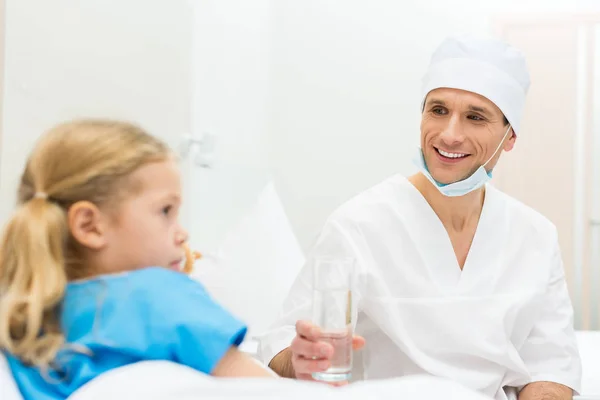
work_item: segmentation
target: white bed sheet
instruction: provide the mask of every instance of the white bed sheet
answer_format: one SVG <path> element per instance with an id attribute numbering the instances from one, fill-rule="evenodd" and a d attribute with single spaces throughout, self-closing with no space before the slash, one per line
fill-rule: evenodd
<path id="1" fill-rule="evenodd" d="M 101 400 L 105 399 L 122 400 L 137 399 L 152 400 L 175 399 L 185 400 L 200 399 L 311 399 L 339 400 L 392 399 L 415 400 L 431 399 L 460 400 L 489 400 L 488 398 L 449 381 L 427 376 L 416 376 L 378 381 L 359 382 L 342 388 L 335 388 L 323 384 L 285 379 L 216 379 L 184 367 L 171 363 L 154 361 L 140 363 L 112 371 L 99 377 L 75 393 L 69 400 Z"/>

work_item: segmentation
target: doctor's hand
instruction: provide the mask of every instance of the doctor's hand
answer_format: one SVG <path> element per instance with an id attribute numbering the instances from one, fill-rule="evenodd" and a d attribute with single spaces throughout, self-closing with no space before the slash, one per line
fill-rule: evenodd
<path id="1" fill-rule="evenodd" d="M 334 352 L 333 346 L 326 342 L 320 341 L 321 333 L 320 328 L 307 321 L 298 321 L 296 324 L 296 336 L 291 343 L 290 348 L 292 355 L 291 361 L 297 379 L 306 380 L 313 380 L 311 374 L 314 372 L 319 372 L 327 370 L 330 366 L 330 361 Z M 353 350 L 361 349 L 365 344 L 365 339 L 355 335 L 352 342 Z"/>

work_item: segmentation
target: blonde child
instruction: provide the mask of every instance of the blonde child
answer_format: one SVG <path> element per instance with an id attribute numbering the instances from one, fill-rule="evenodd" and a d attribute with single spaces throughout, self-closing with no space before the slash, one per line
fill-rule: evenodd
<path id="1" fill-rule="evenodd" d="M 246 327 L 212 300 L 201 285 L 178 271 L 184 252 L 182 246 L 188 235 L 178 222 L 181 193 L 180 177 L 174 157 L 167 146 L 138 127 L 127 123 L 101 120 L 80 120 L 59 125 L 42 137 L 28 160 L 18 191 L 18 206 L 5 229 L 0 248 L 0 348 L 5 353 L 18 386 L 26 400 L 64 399 L 84 384 L 106 371 L 143 360 L 170 360 L 216 376 L 273 376 L 236 348 L 244 339 Z"/>

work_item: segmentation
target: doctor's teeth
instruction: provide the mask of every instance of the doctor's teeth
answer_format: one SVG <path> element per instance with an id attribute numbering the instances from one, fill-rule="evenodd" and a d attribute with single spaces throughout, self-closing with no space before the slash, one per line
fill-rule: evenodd
<path id="1" fill-rule="evenodd" d="M 461 158 L 465 156 L 466 156 L 466 154 L 454 153 L 445 152 L 445 151 L 438 149 L 438 152 L 444 156 L 450 158 Z"/>

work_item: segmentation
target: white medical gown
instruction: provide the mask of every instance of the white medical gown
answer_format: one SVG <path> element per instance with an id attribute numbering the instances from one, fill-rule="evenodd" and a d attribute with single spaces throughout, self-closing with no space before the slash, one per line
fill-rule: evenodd
<path id="1" fill-rule="evenodd" d="M 328 220 L 310 255 L 309 260 L 294 283 L 278 320 L 260 339 L 260 355 L 265 364 L 290 344 L 295 334 L 294 324 L 298 320 L 310 320 L 312 313 L 312 258 L 317 255 L 350 255 L 356 258 L 358 271 L 353 298 L 355 302 L 355 331 L 366 338 L 366 347 L 354 355 L 353 380 L 393 377 L 425 373 L 452 379 L 497 400 L 506 399 L 505 387 L 521 387 L 533 381 L 553 381 L 580 391 L 581 366 L 573 328 L 573 310 L 567 290 L 555 226 L 538 213 L 488 185 L 479 224 L 463 270 L 459 266 L 447 232 L 437 216 L 417 189 L 403 176 L 395 176 L 352 199 L 337 210 Z"/>

